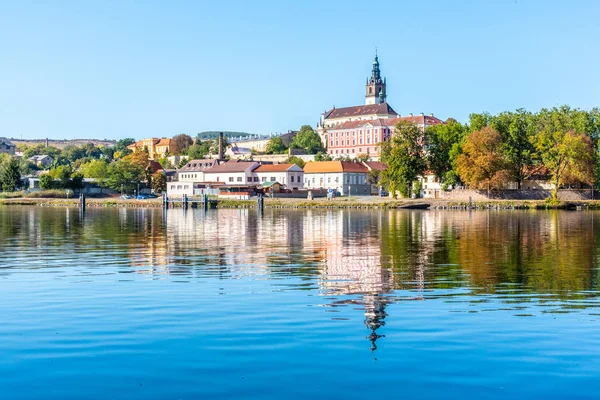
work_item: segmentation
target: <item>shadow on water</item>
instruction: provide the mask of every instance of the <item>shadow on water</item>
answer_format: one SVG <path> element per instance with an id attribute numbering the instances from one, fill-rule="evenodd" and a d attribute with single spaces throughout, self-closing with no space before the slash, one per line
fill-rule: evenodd
<path id="1" fill-rule="evenodd" d="M 155 279 L 169 278 L 184 282 L 206 279 L 261 279 L 270 281 L 274 290 L 303 290 L 317 293 L 325 307 L 361 306 L 373 352 L 382 336 L 390 304 L 434 300 L 457 304 L 452 312 L 477 312 L 508 310 L 523 316 L 539 313 L 564 313 L 597 308 L 599 250 L 595 238 L 599 233 L 596 212 L 533 211 L 529 212 L 376 211 L 366 212 L 335 210 L 324 211 L 218 210 L 89 209 L 82 215 L 75 209 L 0 207 L 0 276 L 33 269 L 59 270 L 72 269 L 71 274 L 143 274 Z"/>

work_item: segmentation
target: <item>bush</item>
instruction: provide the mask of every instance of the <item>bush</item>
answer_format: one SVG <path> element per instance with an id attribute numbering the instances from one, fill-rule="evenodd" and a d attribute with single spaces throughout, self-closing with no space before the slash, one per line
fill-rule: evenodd
<path id="1" fill-rule="evenodd" d="M 29 198 L 66 198 L 66 194 L 65 190 L 60 190 L 55 189 L 51 190 L 48 190 L 36 191 L 25 194 L 24 197 Z M 74 194 L 71 194 L 70 197 L 74 197 Z"/>

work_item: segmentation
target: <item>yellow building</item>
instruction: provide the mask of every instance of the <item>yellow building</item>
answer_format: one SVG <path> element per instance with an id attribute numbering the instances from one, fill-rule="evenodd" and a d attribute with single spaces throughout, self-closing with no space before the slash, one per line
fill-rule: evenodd
<path id="1" fill-rule="evenodd" d="M 160 139 L 154 138 L 149 138 L 140 140 L 133 144 L 127 147 L 134 152 L 139 151 L 143 151 L 147 149 L 149 155 L 149 159 L 156 160 L 163 158 L 169 153 L 171 155 L 176 151 L 176 147 L 175 142 L 171 139 L 164 138 Z"/>

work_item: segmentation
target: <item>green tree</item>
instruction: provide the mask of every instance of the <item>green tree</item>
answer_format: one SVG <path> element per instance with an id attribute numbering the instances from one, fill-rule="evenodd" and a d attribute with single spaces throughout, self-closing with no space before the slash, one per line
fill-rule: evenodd
<path id="1" fill-rule="evenodd" d="M 77 172 L 73 174 L 72 174 L 71 178 L 66 186 L 67 188 L 74 189 L 82 189 L 83 187 L 83 183 L 84 177 L 82 173 Z"/>
<path id="2" fill-rule="evenodd" d="M 267 142 L 265 153 L 268 154 L 283 154 L 287 151 L 287 147 L 284 144 L 281 138 L 282 137 L 273 137 Z"/>
<path id="3" fill-rule="evenodd" d="M 332 161 L 333 159 L 330 155 L 324 152 L 318 152 L 315 156 L 315 160 L 316 162 L 323 161 Z"/>
<path id="4" fill-rule="evenodd" d="M 490 125 L 497 130 L 501 137 L 503 142 L 502 149 L 507 163 L 507 167 L 510 173 L 511 179 L 515 181 L 520 189 L 522 182 L 536 172 L 534 166 L 537 162 L 536 152 L 531 139 L 535 131 L 535 116 L 523 109 L 518 109 L 515 113 L 509 112 L 503 112 L 496 116 L 491 117 Z"/>
<path id="5" fill-rule="evenodd" d="M 190 160 L 195 159 L 202 159 L 206 157 L 210 153 L 213 142 L 209 140 L 203 141 L 198 141 L 187 149 L 187 154 Z"/>
<path id="6" fill-rule="evenodd" d="M 166 191 L 167 187 L 167 178 L 165 173 L 161 171 L 158 171 L 152 175 L 152 188 L 155 193 L 161 193 Z"/>
<path id="7" fill-rule="evenodd" d="M 450 118 L 445 124 L 439 124 L 428 127 L 425 132 L 425 141 L 427 148 L 427 161 L 430 170 L 443 182 L 450 176 L 449 172 L 455 170 L 456 166 L 456 160 L 461 151 L 461 146 L 467 133 L 467 127 Z"/>
<path id="8" fill-rule="evenodd" d="M 303 168 L 305 164 L 305 161 L 299 157 L 295 156 L 289 156 L 285 161 L 285 163 L 294 164 L 298 165 L 299 167 Z"/>
<path id="9" fill-rule="evenodd" d="M 130 145 L 135 143 L 135 139 L 131 138 L 126 138 L 118 140 L 114 147 L 115 151 L 120 153 L 121 157 L 125 156 L 131 153 L 131 151 L 127 147 Z"/>
<path id="10" fill-rule="evenodd" d="M 296 135 L 289 147 L 303 149 L 309 154 L 314 154 L 325 151 L 321 139 L 317 133 L 313 129 L 310 125 L 304 125 Z"/>
<path id="11" fill-rule="evenodd" d="M 0 172 L 1 174 L 0 179 L 2 190 L 7 192 L 14 191 L 21 188 L 22 184 L 21 179 L 19 160 L 15 157 L 9 157 L 7 160 L 3 161 L 0 167 Z"/>
<path id="12" fill-rule="evenodd" d="M 73 172 L 71 166 L 67 165 L 60 165 L 51 169 L 48 173 L 55 181 L 55 185 L 59 188 L 67 188 Z"/>
<path id="13" fill-rule="evenodd" d="M 39 181 L 39 185 L 41 189 L 47 190 L 55 188 L 54 180 L 53 180 L 52 176 L 48 173 L 43 173 L 40 177 Z"/>
<path id="14" fill-rule="evenodd" d="M 396 125 L 394 134 L 389 140 L 385 141 L 381 144 L 381 161 L 387 165 L 387 169 L 381 173 L 383 183 L 389 185 L 390 191 L 395 198 L 397 190 L 403 197 L 410 197 L 414 183 L 419 175 L 423 174 L 426 164 L 422 143 L 422 131 L 415 125 L 405 121 L 401 121 Z"/>
<path id="15" fill-rule="evenodd" d="M 565 106 L 548 110 L 543 108 L 538 115 L 537 131 L 533 138 L 535 147 L 539 154 L 544 165 L 550 172 L 553 185 L 552 198 L 557 200 L 560 185 L 569 182 L 577 181 L 591 184 L 593 180 L 593 163 L 594 159 L 592 137 L 589 133 L 595 129 L 589 114 L 583 111 Z"/>
<path id="16" fill-rule="evenodd" d="M 132 162 L 131 158 L 126 157 L 110 164 L 108 168 L 108 176 L 107 183 L 110 188 L 118 191 L 122 188 L 128 191 L 135 189 L 139 183 L 145 180 L 145 168 L 136 163 Z"/>
<path id="17" fill-rule="evenodd" d="M 100 186 L 105 186 L 106 182 L 108 178 L 108 163 L 103 159 L 99 160 L 91 160 L 86 163 L 82 164 L 79 170 L 85 178 L 90 178 L 95 179 L 96 183 Z"/>
<path id="18" fill-rule="evenodd" d="M 502 152 L 502 142 L 500 134 L 494 129 L 490 127 L 485 127 L 468 135 L 463 146 L 463 153 L 458 157 L 457 164 L 457 170 L 462 181 L 477 189 L 499 189 L 504 187 L 509 180 L 510 175 L 507 169 L 507 163 L 504 155 Z"/>

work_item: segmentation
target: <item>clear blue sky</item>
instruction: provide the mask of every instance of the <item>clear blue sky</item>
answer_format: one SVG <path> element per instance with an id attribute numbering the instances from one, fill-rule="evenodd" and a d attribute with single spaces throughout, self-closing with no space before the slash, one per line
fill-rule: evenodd
<path id="1" fill-rule="evenodd" d="M 564 104 L 582 108 L 597 107 L 600 93 L 600 22 L 600 1 L 511 0 L 467 1 L 160 1 L 18 1 L 0 1 L 0 136 L 32 138 L 78 138 L 168 137 L 181 132 L 192 134 L 207 130 L 232 130 L 262 133 L 286 131 L 307 124 L 315 125 L 324 109 L 364 103 L 364 86 L 377 45 L 383 75 L 388 78 L 388 102 L 401 114 L 424 112 L 465 121 L 471 112 L 514 110 L 520 106 L 532 110 Z"/>

